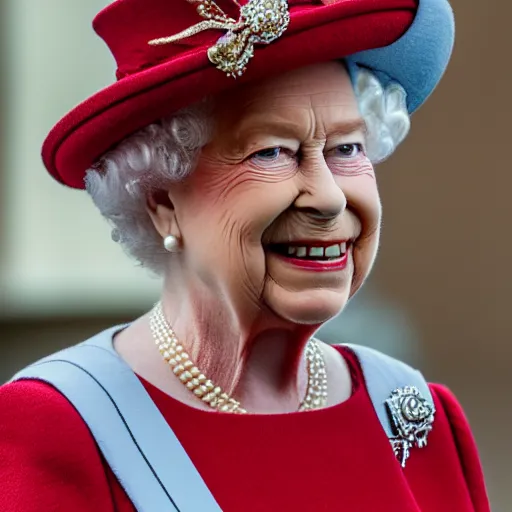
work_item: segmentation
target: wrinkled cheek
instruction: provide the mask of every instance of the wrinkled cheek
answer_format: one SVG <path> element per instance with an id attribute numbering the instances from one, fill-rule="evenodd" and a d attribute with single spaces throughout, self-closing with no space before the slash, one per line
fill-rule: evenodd
<path id="1" fill-rule="evenodd" d="M 223 268 L 222 276 L 219 275 L 222 288 L 227 287 L 225 291 L 229 298 L 235 308 L 249 308 L 260 307 L 266 278 L 266 262 L 264 252 L 260 244 L 248 244 L 246 240 L 241 240 L 230 247 Z"/>
<path id="2" fill-rule="evenodd" d="M 353 261 L 353 272 L 350 296 L 352 297 L 360 288 L 370 273 L 375 262 L 378 249 L 380 230 L 376 230 L 368 237 L 355 243 L 353 247 L 352 255 Z"/>
<path id="3" fill-rule="evenodd" d="M 256 295 L 260 296 L 263 289 L 265 279 L 266 279 L 267 268 L 265 254 L 261 244 L 252 244 L 243 251 L 241 256 L 244 274 L 246 277 L 246 281 Z"/>
<path id="4" fill-rule="evenodd" d="M 374 180 L 366 179 L 358 184 L 361 192 L 359 196 L 355 196 L 355 213 L 361 225 L 361 233 L 353 247 L 353 262 L 354 268 L 351 293 L 352 296 L 362 285 L 370 273 L 375 261 L 378 250 L 380 238 L 380 230 L 382 215 L 382 209 L 378 189 Z"/>

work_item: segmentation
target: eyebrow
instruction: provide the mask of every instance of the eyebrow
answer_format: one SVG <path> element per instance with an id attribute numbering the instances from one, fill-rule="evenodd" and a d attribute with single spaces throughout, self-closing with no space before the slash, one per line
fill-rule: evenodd
<path id="1" fill-rule="evenodd" d="M 283 118 L 278 118 L 269 122 L 269 116 L 265 116 L 261 115 L 251 121 L 250 125 L 243 122 L 237 127 L 238 135 L 241 137 L 253 134 L 264 134 L 264 135 L 281 137 L 289 139 L 296 139 L 299 133 L 300 129 L 297 124 Z M 366 135 L 367 133 L 367 127 L 366 123 L 362 117 L 357 117 L 341 121 L 336 123 L 332 126 L 328 136 L 347 135 L 360 131 Z"/>
<path id="2" fill-rule="evenodd" d="M 333 128 L 332 134 L 339 135 L 348 135 L 355 132 L 360 131 L 366 134 L 367 132 L 367 127 L 366 123 L 362 117 L 358 117 L 356 118 L 350 119 L 336 124 L 334 130 Z"/>

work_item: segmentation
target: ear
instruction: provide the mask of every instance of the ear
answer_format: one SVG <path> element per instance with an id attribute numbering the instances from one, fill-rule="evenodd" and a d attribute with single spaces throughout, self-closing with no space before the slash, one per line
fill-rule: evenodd
<path id="1" fill-rule="evenodd" d="M 153 191 L 146 196 L 146 208 L 149 215 L 155 228 L 162 238 L 163 239 L 169 235 L 173 235 L 179 239 L 182 239 L 180 230 L 176 220 L 175 209 L 168 192 L 164 190 L 156 190 L 158 191 Z"/>

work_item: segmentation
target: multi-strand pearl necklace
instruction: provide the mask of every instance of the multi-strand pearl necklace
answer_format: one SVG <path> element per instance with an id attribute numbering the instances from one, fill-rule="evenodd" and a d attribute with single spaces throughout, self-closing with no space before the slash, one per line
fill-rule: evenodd
<path id="1" fill-rule="evenodd" d="M 161 354 L 179 380 L 197 397 L 214 409 L 224 412 L 239 413 L 246 413 L 239 402 L 224 392 L 203 374 L 192 361 L 165 318 L 161 303 L 157 303 L 152 311 L 150 318 L 150 325 L 154 340 Z M 300 405 L 299 411 L 304 411 L 324 407 L 327 401 L 327 377 L 325 363 L 320 347 L 315 339 L 311 339 L 307 344 L 305 350 L 305 355 L 308 365 L 308 386 L 305 399 Z"/>

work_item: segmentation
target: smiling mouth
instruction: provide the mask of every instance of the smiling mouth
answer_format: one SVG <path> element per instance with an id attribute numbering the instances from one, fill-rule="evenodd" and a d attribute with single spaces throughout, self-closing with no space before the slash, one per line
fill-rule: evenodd
<path id="1" fill-rule="evenodd" d="M 281 244 L 272 244 L 268 246 L 269 250 L 281 256 L 292 259 L 315 261 L 335 261 L 344 258 L 350 247 L 350 242 L 342 241 L 343 242 L 302 243 L 304 242 Z"/>

